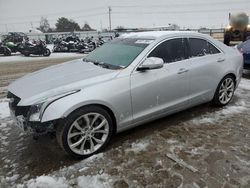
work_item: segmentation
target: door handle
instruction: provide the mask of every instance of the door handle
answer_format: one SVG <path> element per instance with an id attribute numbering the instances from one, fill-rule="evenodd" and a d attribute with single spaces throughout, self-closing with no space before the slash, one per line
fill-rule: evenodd
<path id="1" fill-rule="evenodd" d="M 188 70 L 184 68 L 180 68 L 178 72 L 178 74 L 182 74 L 188 72 Z"/>
<path id="2" fill-rule="evenodd" d="M 225 58 L 220 58 L 216 61 L 218 62 L 222 62 L 225 61 Z"/>

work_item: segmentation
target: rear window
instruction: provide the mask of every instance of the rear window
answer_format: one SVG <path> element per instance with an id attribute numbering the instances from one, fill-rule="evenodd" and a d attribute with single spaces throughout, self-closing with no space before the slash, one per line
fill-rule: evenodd
<path id="1" fill-rule="evenodd" d="M 207 41 L 208 45 L 208 46 L 210 54 L 217 54 L 221 52 L 215 47 L 215 46 L 208 42 Z"/>
<path id="2" fill-rule="evenodd" d="M 195 57 L 204 56 L 210 54 L 216 54 L 221 52 L 213 45 L 206 40 L 202 39 L 194 38 L 189 38 L 190 53 L 190 57 Z"/>

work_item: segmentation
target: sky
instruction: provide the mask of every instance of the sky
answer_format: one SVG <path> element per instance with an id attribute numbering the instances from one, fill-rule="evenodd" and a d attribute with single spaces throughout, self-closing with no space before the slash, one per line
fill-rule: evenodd
<path id="1" fill-rule="evenodd" d="M 66 17 L 78 22 L 81 27 L 82 27 L 86 21 L 91 27 L 99 30 L 107 28 L 109 27 L 108 7 L 111 7 L 111 23 L 112 28 L 116 28 L 118 26 L 122 26 L 132 28 L 141 28 L 159 26 L 165 26 L 169 24 L 177 24 L 182 28 L 198 28 L 202 27 L 217 28 L 228 25 L 228 16 L 229 12 L 233 13 L 242 12 L 246 12 L 250 16 L 250 0 L 123 0 L 125 1 L 119 0 L 0 0 L 0 32 L 15 31 L 28 32 L 29 29 L 39 27 L 40 19 L 42 17 L 46 17 L 49 21 L 51 27 L 55 27 L 55 23 L 59 17 Z"/>

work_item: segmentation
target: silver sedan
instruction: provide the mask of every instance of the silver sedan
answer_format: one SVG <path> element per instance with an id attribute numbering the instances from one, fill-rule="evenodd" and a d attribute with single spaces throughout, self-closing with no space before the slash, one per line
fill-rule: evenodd
<path id="1" fill-rule="evenodd" d="M 143 123 L 210 101 L 219 107 L 228 104 L 233 97 L 235 90 L 241 79 L 243 62 L 243 56 L 234 48 L 230 48 L 206 35 L 193 32 L 170 32 L 160 31 L 158 32 L 146 32 L 125 34 L 106 44 L 87 55 L 84 59 L 69 62 L 50 67 L 28 75 L 12 83 L 8 88 L 9 104 L 12 116 L 16 123 L 21 129 L 39 134 L 56 131 L 57 139 L 61 147 L 69 154 L 75 157 L 87 157 L 101 151 L 107 144 L 115 133 L 131 128 Z"/>

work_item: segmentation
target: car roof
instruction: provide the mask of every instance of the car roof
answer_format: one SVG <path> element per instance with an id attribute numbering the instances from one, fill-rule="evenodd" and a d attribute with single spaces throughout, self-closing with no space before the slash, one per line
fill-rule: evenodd
<path id="1" fill-rule="evenodd" d="M 213 38 L 207 34 L 203 34 L 198 32 L 192 31 L 146 31 L 144 32 L 135 32 L 122 34 L 119 38 L 124 38 L 131 39 L 135 38 L 136 39 L 154 40 L 155 41 L 150 44 L 152 45 L 156 45 L 159 41 L 164 40 L 168 38 L 177 37 L 185 37 L 190 38 L 195 37 L 207 40 L 224 52 L 229 51 L 233 50 L 232 49 L 216 39 Z"/>
<path id="2" fill-rule="evenodd" d="M 119 37 L 124 38 L 139 38 L 152 39 L 156 39 L 161 38 L 165 36 L 165 37 L 172 36 L 177 36 L 175 35 L 181 36 L 185 35 L 200 36 L 204 36 L 204 35 L 197 32 L 191 31 L 146 31 L 144 32 L 135 32 L 123 34 Z"/>

